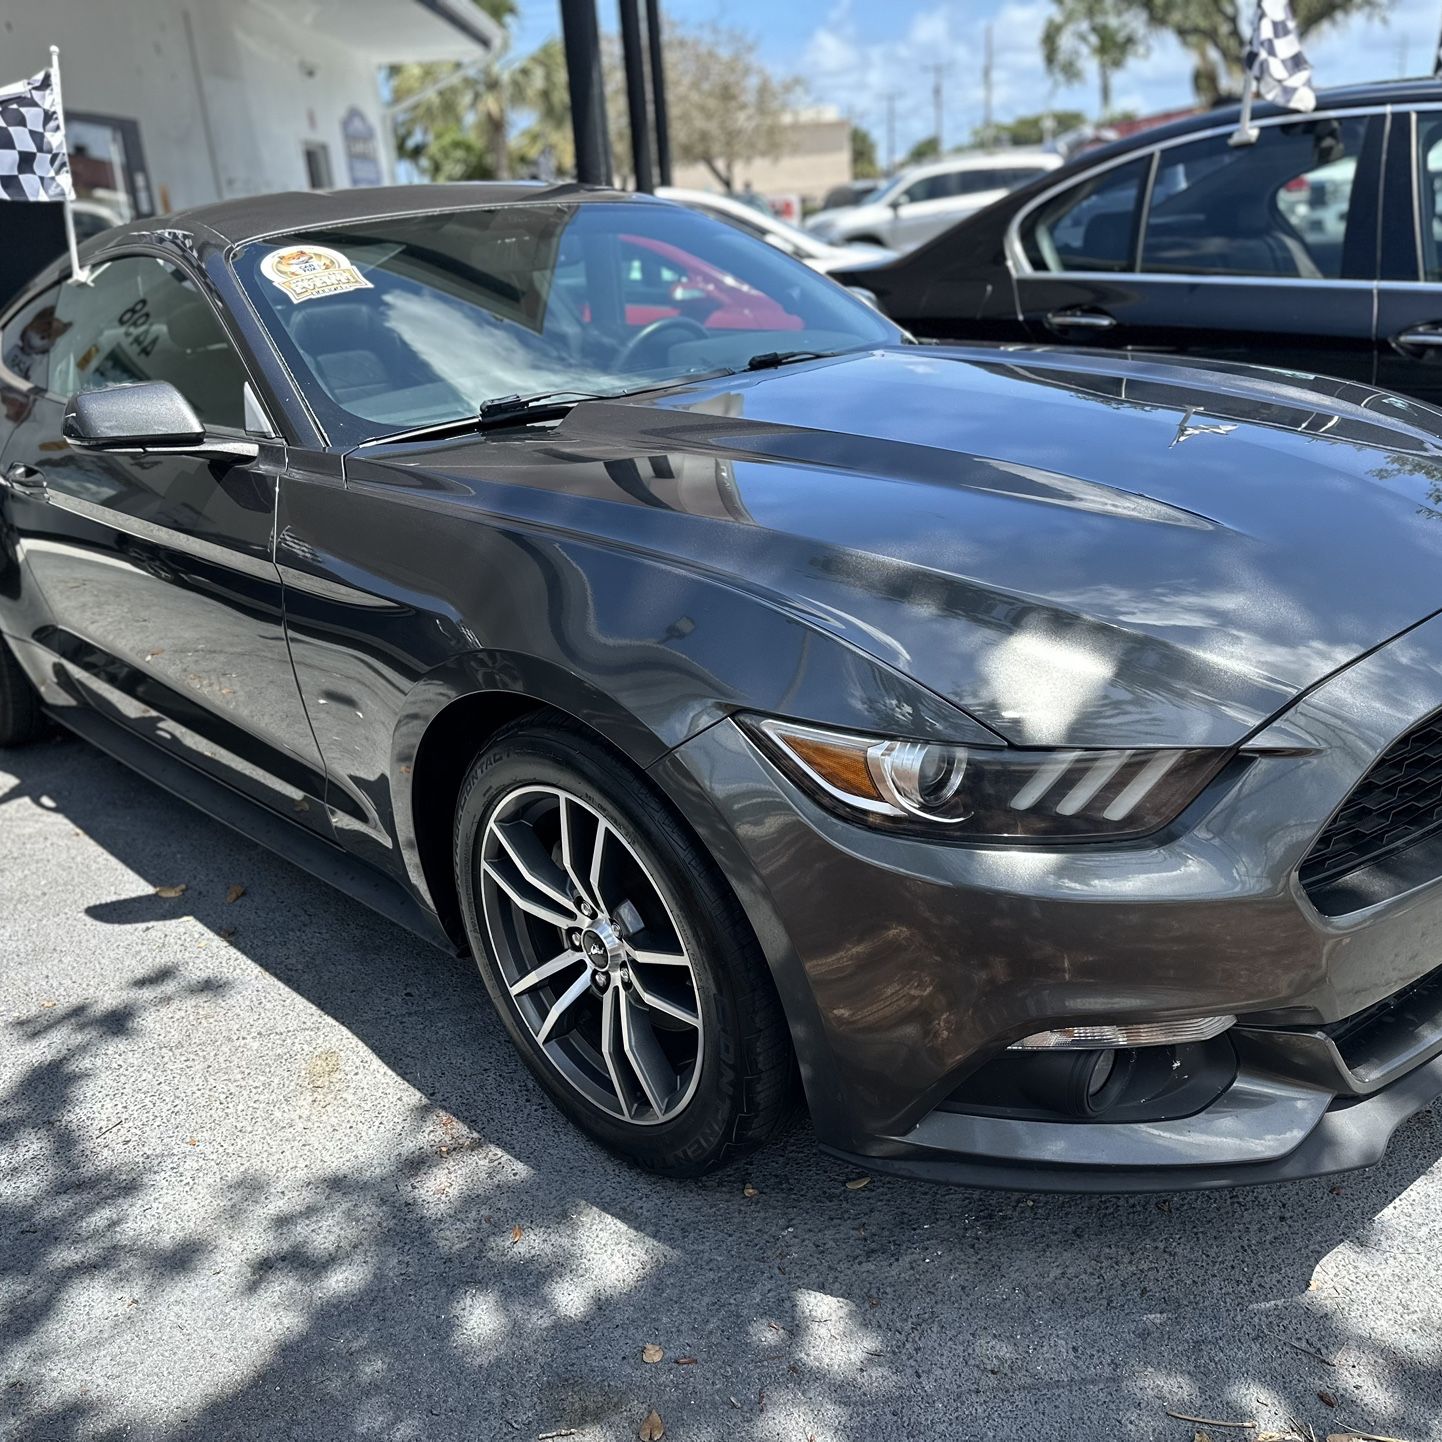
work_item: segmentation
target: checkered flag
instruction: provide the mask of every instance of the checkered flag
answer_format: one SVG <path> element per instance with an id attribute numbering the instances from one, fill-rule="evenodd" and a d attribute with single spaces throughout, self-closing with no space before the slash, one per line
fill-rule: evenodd
<path id="1" fill-rule="evenodd" d="M 60 106 L 52 71 L 48 70 L 15 85 L 0 87 L 0 201 L 66 201 L 74 198 Z"/>
<path id="2" fill-rule="evenodd" d="M 1316 96 L 1311 84 L 1312 70 L 1303 52 L 1290 0 L 1259 0 L 1254 30 L 1246 55 L 1246 68 L 1255 82 L 1256 92 L 1260 98 L 1292 110 L 1310 112 L 1316 107 Z"/>

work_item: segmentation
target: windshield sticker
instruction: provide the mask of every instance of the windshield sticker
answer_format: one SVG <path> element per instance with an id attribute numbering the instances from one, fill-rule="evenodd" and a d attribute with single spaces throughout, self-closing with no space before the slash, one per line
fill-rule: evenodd
<path id="1" fill-rule="evenodd" d="M 289 296 L 293 303 L 373 287 L 342 252 L 322 246 L 303 246 L 272 251 L 261 263 L 261 273 Z"/>

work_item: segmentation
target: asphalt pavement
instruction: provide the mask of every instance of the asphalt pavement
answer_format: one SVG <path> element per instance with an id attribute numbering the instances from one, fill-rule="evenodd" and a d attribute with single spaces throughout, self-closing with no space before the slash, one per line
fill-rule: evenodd
<path id="1" fill-rule="evenodd" d="M 0 1437 L 8 1439 L 417 1439 L 634 1439 L 653 1409 L 674 1441 L 868 1442 L 886 1438 L 1069 1442 L 1192 1438 L 1198 1427 L 1168 1410 L 1303 1437 L 1355 1430 L 1415 1442 L 1442 1442 L 1442 1124 L 1437 1108 L 1404 1125 L 1383 1165 L 1333 1181 L 1158 1198 L 1028 1197 L 878 1179 L 852 1189 L 857 1173 L 820 1157 L 805 1125 L 735 1169 L 693 1184 L 650 1179 L 596 1149 L 552 1111 L 512 1052 L 471 965 L 430 948 L 75 741 L 0 753 Z M 1259 1434 L 1208 1427 L 1214 1442 Z"/>

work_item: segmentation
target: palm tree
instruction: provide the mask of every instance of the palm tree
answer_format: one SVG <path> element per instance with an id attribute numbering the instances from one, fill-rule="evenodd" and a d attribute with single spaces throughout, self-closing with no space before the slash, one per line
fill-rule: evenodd
<path id="1" fill-rule="evenodd" d="M 396 143 L 399 154 L 419 166 L 431 180 L 504 178 L 510 173 L 508 77 L 498 53 L 473 66 L 449 61 L 405 64 L 389 68 L 391 103 L 399 105 L 414 95 L 424 97 L 397 114 Z M 516 0 L 479 0 L 482 9 L 499 24 L 507 27 L 518 11 Z"/>

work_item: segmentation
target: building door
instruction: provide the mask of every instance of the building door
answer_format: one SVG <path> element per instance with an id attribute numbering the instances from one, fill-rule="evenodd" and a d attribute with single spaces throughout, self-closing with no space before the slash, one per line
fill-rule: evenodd
<path id="1" fill-rule="evenodd" d="M 324 142 L 308 141 L 303 144 L 308 186 L 312 190 L 328 190 L 333 188 L 333 178 L 329 148 Z"/>

